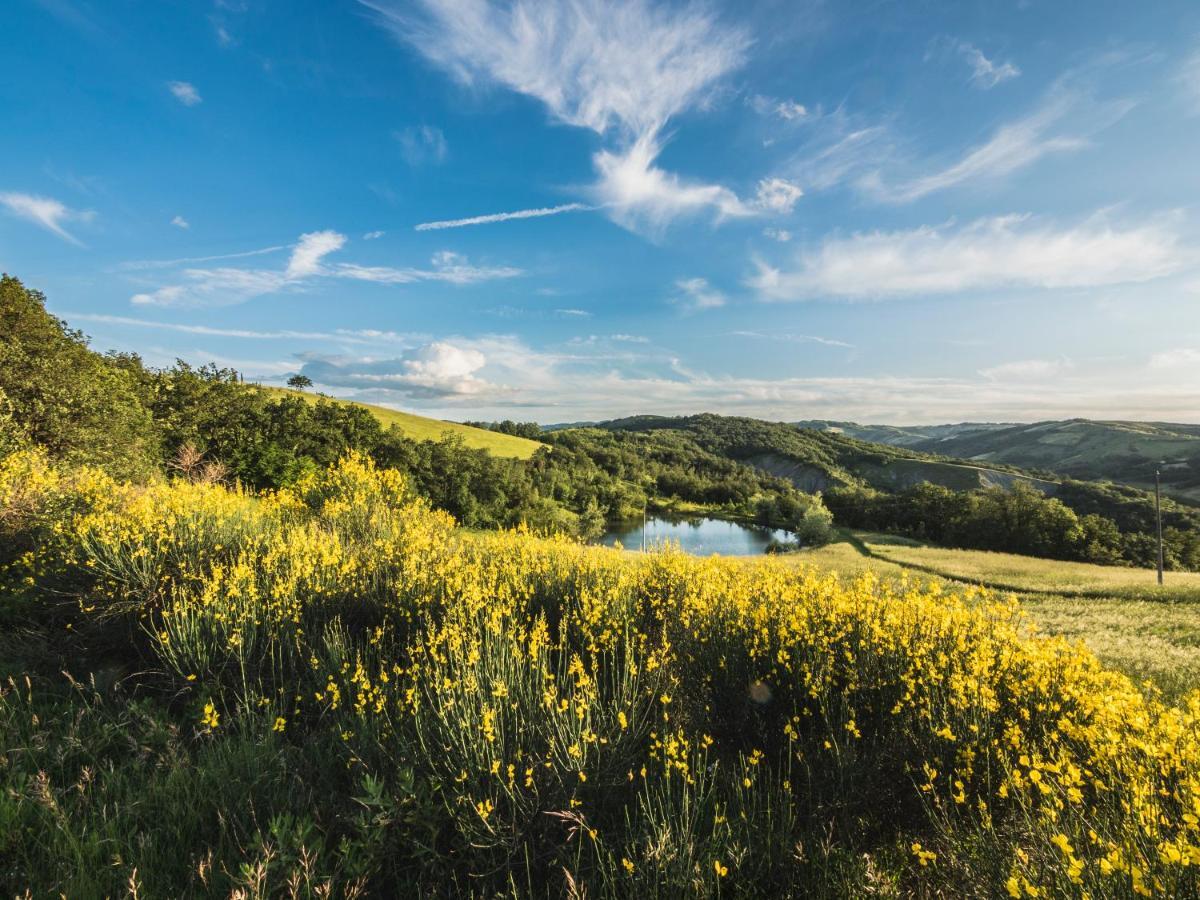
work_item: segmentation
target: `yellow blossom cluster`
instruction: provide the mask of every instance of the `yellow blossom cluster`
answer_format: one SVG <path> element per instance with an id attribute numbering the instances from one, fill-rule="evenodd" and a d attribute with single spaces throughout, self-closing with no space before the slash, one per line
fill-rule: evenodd
<path id="1" fill-rule="evenodd" d="M 595 811 L 618 802 L 628 821 L 666 816 L 710 838 L 686 863 L 695 879 L 732 879 L 755 858 L 754 840 L 778 840 L 787 859 L 804 814 L 849 790 L 884 823 L 903 808 L 909 858 L 921 878 L 956 863 L 955 836 L 967 833 L 1005 858 L 995 888 L 1012 896 L 1195 895 L 1200 878 L 1200 694 L 1169 707 L 1103 666 L 1081 646 L 1035 635 L 1013 599 L 865 576 L 854 579 L 774 561 L 698 560 L 670 550 L 634 556 L 522 532 L 469 534 L 410 494 L 402 477 L 356 456 L 272 496 L 257 497 L 218 486 L 168 482 L 137 487 L 112 483 L 96 472 L 61 473 L 35 454 L 17 454 L 0 463 L 0 526 L 44 538 L 22 553 L 4 576 L 28 584 L 71 585 L 84 616 L 136 616 L 163 669 L 198 697 L 211 697 L 197 718 L 207 730 L 261 699 L 281 741 L 324 726 L 341 735 L 358 765 L 367 740 L 417 767 L 439 793 L 466 846 L 513 854 L 513 841 L 539 839 L 549 817 L 615 878 L 654 877 L 668 833 L 627 828 Z"/>

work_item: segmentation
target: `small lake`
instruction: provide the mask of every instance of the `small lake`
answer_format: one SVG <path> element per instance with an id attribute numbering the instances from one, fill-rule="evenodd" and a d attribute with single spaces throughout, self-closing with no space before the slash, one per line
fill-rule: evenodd
<path id="1" fill-rule="evenodd" d="M 792 539 L 791 534 L 784 530 L 709 518 L 682 519 L 653 516 L 646 520 L 644 533 L 646 548 L 650 548 L 668 541 L 679 546 L 686 553 L 701 556 L 715 554 L 733 556 L 748 556 L 762 554 L 772 540 L 786 541 Z M 643 525 L 641 519 L 614 525 L 596 542 L 608 546 L 620 543 L 623 548 L 630 550 L 641 549 L 643 539 Z"/>

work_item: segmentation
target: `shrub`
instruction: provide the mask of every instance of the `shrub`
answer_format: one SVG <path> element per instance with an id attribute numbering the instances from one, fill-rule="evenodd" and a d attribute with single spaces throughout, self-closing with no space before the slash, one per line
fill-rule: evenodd
<path id="1" fill-rule="evenodd" d="M 752 563 L 663 552 L 633 557 L 519 531 L 467 536 L 408 492 L 404 479 L 355 456 L 278 494 L 257 498 L 221 487 L 176 481 L 138 490 L 60 472 L 20 452 L 0 467 L 0 501 L 36 511 L 7 518 L 11 534 L 57 537 L 55 588 L 80 604 L 71 626 L 85 647 L 101 613 L 130 622 L 124 658 L 143 698 L 56 696 L 48 679 L 9 684 L 0 700 L 0 736 L 10 749 L 3 772 L 0 885 L 12 891 L 114 893 L 136 878 L 157 894 L 309 891 L 541 896 L 844 895 L 872 892 L 967 896 L 1196 894 L 1200 850 L 1200 694 L 1169 708 L 1070 643 L 1034 636 L 1013 602 L 867 578 L 852 581 L 768 559 Z M 113 721 L 140 748 L 144 779 L 83 736 Z M 27 575 L 38 597 L 52 570 L 34 567 Z M 15 483 L 38 471 L 32 504 Z"/>

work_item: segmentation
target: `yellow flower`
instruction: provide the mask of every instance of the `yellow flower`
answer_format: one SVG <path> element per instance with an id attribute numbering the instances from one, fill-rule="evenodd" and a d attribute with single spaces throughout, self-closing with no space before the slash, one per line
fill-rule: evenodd
<path id="1" fill-rule="evenodd" d="M 209 700 L 205 705 L 201 719 L 201 724 L 210 729 L 215 729 L 219 724 L 220 716 L 213 703 Z"/>
<path id="2" fill-rule="evenodd" d="M 623 867 L 627 874 L 632 874 L 635 870 L 635 866 L 633 862 L 626 858 L 622 858 L 622 863 Z"/>
<path id="3" fill-rule="evenodd" d="M 721 863 L 720 860 L 714 860 L 714 870 L 718 878 L 725 877 L 728 873 L 728 868 Z"/>

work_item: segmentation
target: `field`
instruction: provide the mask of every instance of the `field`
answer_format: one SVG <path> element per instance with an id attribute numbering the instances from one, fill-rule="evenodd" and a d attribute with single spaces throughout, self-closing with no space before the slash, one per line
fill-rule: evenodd
<path id="1" fill-rule="evenodd" d="M 846 573 L 872 572 L 881 576 L 983 586 L 1001 593 L 1016 593 L 1025 612 L 1044 632 L 1082 641 L 1106 663 L 1140 681 L 1148 679 L 1172 699 L 1200 687 L 1200 574 L 1167 572 L 1163 588 L 1157 587 L 1155 571 L 1047 560 L 1001 553 L 937 548 L 908 539 L 862 532 L 842 532 L 839 540 L 817 550 L 792 555 L 791 559 Z"/>
<path id="2" fill-rule="evenodd" d="M 1200 866 L 1200 695 L 1168 705 L 1102 666 L 1080 645 L 1031 635 L 1018 607 L 973 588 L 837 575 L 789 559 L 701 560 L 673 552 L 627 554 L 519 532 L 464 533 L 410 492 L 402 476 L 356 456 L 282 491 L 256 496 L 199 480 L 123 485 L 95 470 L 59 470 L 38 452 L 19 451 L 0 461 L 0 520 L 4 589 L 0 594 L 0 659 L 8 676 L 0 692 L 0 891 L 15 896 L 507 896 L 559 897 L 884 896 L 891 897 L 1196 896 Z"/>
<path id="3" fill-rule="evenodd" d="M 486 450 L 495 456 L 528 459 L 542 446 L 539 442 L 516 436 L 446 421 L 434 419 L 381 406 L 328 397 L 321 397 L 312 393 L 272 387 L 261 387 L 261 389 L 272 393 L 299 397 L 311 403 L 324 399 L 340 403 L 351 403 L 369 410 L 385 428 L 395 424 L 406 437 L 416 441 L 439 440 L 448 433 L 461 437 L 467 447 Z"/>

